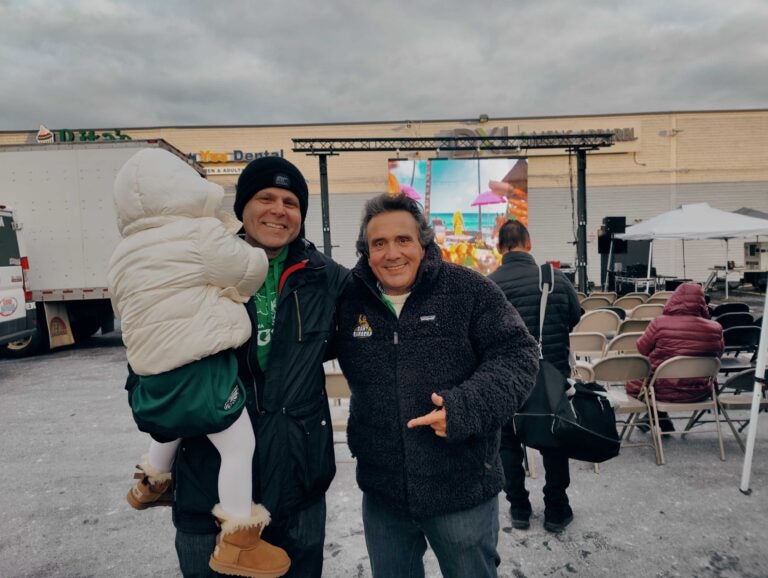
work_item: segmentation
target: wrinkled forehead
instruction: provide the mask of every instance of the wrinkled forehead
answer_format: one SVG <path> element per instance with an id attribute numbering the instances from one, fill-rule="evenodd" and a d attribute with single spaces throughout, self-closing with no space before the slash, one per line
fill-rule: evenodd
<path id="1" fill-rule="evenodd" d="M 415 218 L 407 211 L 398 210 L 389 212 L 381 213 L 373 217 L 369 222 L 367 226 L 367 239 L 369 244 L 377 240 L 386 240 L 398 238 L 407 238 L 415 240 L 419 240 L 419 225 Z"/>

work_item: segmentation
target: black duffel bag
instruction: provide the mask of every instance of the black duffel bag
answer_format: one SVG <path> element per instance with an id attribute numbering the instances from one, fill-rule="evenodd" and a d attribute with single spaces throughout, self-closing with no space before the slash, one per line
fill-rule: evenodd
<path id="1" fill-rule="evenodd" d="M 568 392 L 564 389 L 568 384 L 564 377 L 549 362 L 542 362 L 536 384 L 528 399 L 513 417 L 514 431 L 525 446 L 544 451 L 557 450 L 572 459 L 600 463 L 618 455 L 620 448 L 620 440 L 616 426 L 615 415 L 603 387 L 598 384 L 576 382 Z"/>
<path id="2" fill-rule="evenodd" d="M 598 384 L 577 382 L 572 386 L 559 370 L 541 357 L 536 382 L 527 399 L 513 416 L 512 423 L 515 433 L 525 446 L 544 451 L 551 450 L 560 451 L 572 459 L 600 463 L 618 455 L 620 448 L 620 441 L 615 422 L 615 414 L 606 396 L 605 389 Z M 549 272 L 542 266 L 540 273 L 541 302 L 540 306 L 539 345 L 541 350 L 541 338 L 548 294 L 553 290 L 554 276 L 550 265 Z"/>

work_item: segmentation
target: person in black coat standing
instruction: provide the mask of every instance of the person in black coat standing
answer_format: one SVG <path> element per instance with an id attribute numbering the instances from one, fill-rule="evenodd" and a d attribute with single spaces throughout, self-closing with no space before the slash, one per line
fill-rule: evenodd
<path id="1" fill-rule="evenodd" d="M 373 577 L 424 576 L 423 557 L 428 545 L 433 549 L 444 578 L 495 578 L 500 559 L 496 549 L 499 529 L 498 496 L 503 487 L 503 468 L 499 454 L 500 429 L 526 398 L 533 385 L 538 367 L 538 348 L 519 315 L 494 283 L 468 268 L 443 261 L 432 231 L 419 204 L 404 195 L 383 194 L 366 202 L 357 247 L 360 258 L 338 305 L 338 359 L 351 391 L 347 441 L 357 463 L 357 482 L 363 493 L 362 517 Z"/>
<path id="2" fill-rule="evenodd" d="M 508 221 L 501 228 L 499 234 L 499 250 L 502 254 L 502 265 L 488 277 L 499 286 L 520 314 L 532 335 L 539 338 L 539 314 L 541 293 L 539 287 L 539 267 L 530 254 L 531 241 L 528 229 L 518 221 Z M 554 269 L 554 291 L 549 295 L 543 328 L 542 345 L 543 357 L 569 378 L 570 366 L 569 333 L 580 319 L 581 310 L 576 292 L 571 283 L 559 270 Z M 500 451 L 505 477 L 504 491 L 509 502 L 513 528 L 529 529 L 532 510 L 528 492 L 525 488 L 524 449 L 514 430 L 511 421 L 503 428 Z M 558 451 L 542 452 L 545 473 L 544 500 L 545 505 L 544 528 L 551 532 L 560 534 L 572 520 L 573 515 L 566 492 L 570 482 L 568 458 Z"/>

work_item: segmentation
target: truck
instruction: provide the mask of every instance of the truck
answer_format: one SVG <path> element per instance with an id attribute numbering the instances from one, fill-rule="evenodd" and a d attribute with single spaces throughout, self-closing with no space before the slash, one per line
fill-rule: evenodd
<path id="1" fill-rule="evenodd" d="M 768 242 L 746 242 L 744 245 L 744 269 L 743 273 L 745 282 L 750 283 L 760 292 L 765 292 L 768 285 Z"/>
<path id="2" fill-rule="evenodd" d="M 78 342 L 100 332 L 104 334 L 114 331 L 115 321 L 107 285 L 108 262 L 120 239 L 112 194 L 114 178 L 124 163 L 141 148 L 162 147 L 191 164 L 204 177 L 204 168 L 162 139 L 151 140 L 5 145 L 0 146 L 0 203 L 14 209 L 14 225 L 23 237 L 26 248 L 26 290 L 36 323 L 36 330 L 21 335 L 4 345 L 4 355 L 14 357 L 31 355 Z"/>
<path id="3" fill-rule="evenodd" d="M 12 209 L 4 205 L 0 205 L 0 346 L 12 342 L 29 338 L 36 330 L 36 313 L 31 294 L 26 285 L 28 277 L 28 262 L 18 227 Z"/>

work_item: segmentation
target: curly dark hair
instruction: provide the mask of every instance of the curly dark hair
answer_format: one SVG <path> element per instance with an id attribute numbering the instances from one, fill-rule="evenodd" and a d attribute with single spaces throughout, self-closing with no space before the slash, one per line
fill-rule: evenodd
<path id="1" fill-rule="evenodd" d="M 356 249 L 359 256 L 368 256 L 367 226 L 375 216 L 385 213 L 399 211 L 406 211 L 413 216 L 418 226 L 420 245 L 424 248 L 434 240 L 435 235 L 434 231 L 429 225 L 420 204 L 402 193 L 394 194 L 384 193 L 370 199 L 365 203 L 359 234 L 356 243 Z"/>

